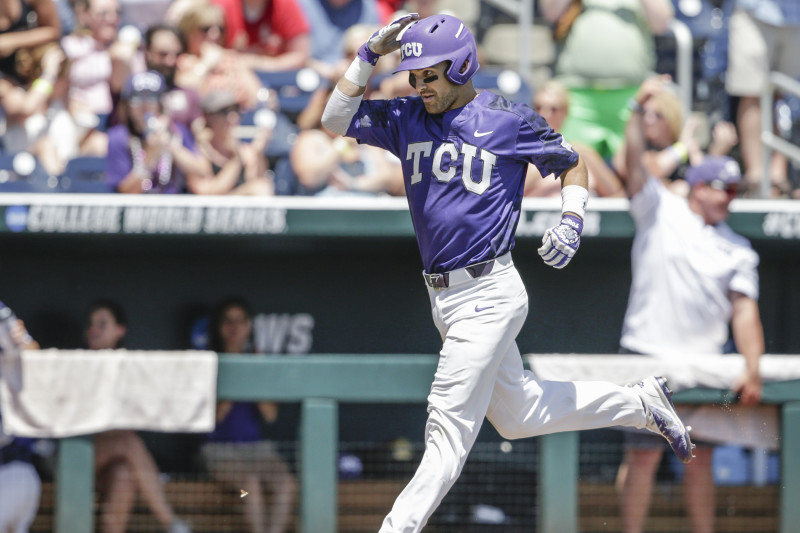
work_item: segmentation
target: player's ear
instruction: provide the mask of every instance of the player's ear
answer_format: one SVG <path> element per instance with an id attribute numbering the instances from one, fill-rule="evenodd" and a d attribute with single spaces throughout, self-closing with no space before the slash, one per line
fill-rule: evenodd
<path id="1" fill-rule="evenodd" d="M 466 59 L 462 65 L 459 71 L 460 74 L 463 74 L 468 70 L 470 62 L 469 59 Z"/>

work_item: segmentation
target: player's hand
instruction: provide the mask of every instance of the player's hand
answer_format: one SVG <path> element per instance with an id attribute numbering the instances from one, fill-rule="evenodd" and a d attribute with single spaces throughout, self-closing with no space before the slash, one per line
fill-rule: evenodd
<path id="1" fill-rule="evenodd" d="M 420 19 L 418 13 L 411 13 L 395 20 L 374 33 L 366 43 L 361 48 L 358 54 L 361 59 L 374 65 L 377 61 L 378 57 L 392 52 L 400 48 L 400 41 L 398 37 L 403 29 L 409 25 Z"/>
<path id="2" fill-rule="evenodd" d="M 583 222 L 578 216 L 571 214 L 564 214 L 560 224 L 547 230 L 543 236 L 542 245 L 537 251 L 546 264 L 558 269 L 565 267 L 570 261 L 576 252 L 580 244 L 581 233 L 583 228 Z"/>

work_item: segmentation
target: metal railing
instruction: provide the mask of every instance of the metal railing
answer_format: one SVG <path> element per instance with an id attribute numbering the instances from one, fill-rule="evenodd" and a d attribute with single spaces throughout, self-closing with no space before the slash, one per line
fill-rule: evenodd
<path id="1" fill-rule="evenodd" d="M 302 402 L 299 471 L 302 490 L 300 498 L 300 532 L 305 533 L 335 533 L 337 529 L 338 402 L 425 402 L 438 360 L 435 355 L 319 355 L 300 357 L 237 355 L 221 355 L 219 361 L 218 398 L 242 401 L 298 401 Z M 566 432 L 540 436 L 538 479 L 540 506 L 538 531 L 566 533 L 578 533 L 578 433 Z M 91 437 L 73 437 L 60 441 L 57 480 L 55 533 L 91 533 L 93 529 L 93 447 Z M 800 388 L 797 381 L 765 383 L 763 402 L 782 405 L 780 533 L 795 532 L 800 519 L 800 456 L 795 451 L 800 448 Z M 690 389 L 675 395 L 676 402 L 718 404 L 725 400 L 727 391 L 707 389 Z"/>
<path id="2" fill-rule="evenodd" d="M 760 194 L 762 198 L 769 198 L 771 186 L 771 162 L 773 151 L 779 152 L 800 164 L 800 147 L 780 137 L 773 132 L 774 114 L 774 95 L 776 89 L 789 93 L 800 98 L 800 82 L 783 73 L 777 72 L 771 72 L 767 84 L 761 96 L 761 113 L 762 123 L 761 127 L 762 157 L 762 173 Z"/>

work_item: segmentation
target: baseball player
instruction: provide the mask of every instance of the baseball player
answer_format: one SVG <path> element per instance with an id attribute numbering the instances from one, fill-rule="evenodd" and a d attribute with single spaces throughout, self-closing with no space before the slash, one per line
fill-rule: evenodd
<path id="1" fill-rule="evenodd" d="M 757 266 L 760 259 L 747 240 L 733 232 L 725 222 L 741 176 L 736 160 L 722 156 L 709 156 L 686 172 L 686 180 L 691 188 L 688 201 L 669 191 L 656 176 L 647 176 L 641 162 L 645 143 L 644 124 L 654 120 L 652 97 L 664 90 L 668 77 L 658 76 L 644 81 L 636 96 L 626 133 L 626 154 L 628 173 L 626 187 L 636 231 L 632 249 L 632 283 L 620 343 L 623 352 L 665 357 L 677 354 L 720 354 L 728 338 L 730 325 L 738 350 L 745 358 L 745 370 L 733 387 L 743 405 L 757 404 L 762 396 L 758 361 L 764 350 L 764 340 L 757 300 L 759 291 Z M 663 451 L 663 441 L 653 440 L 649 434 L 626 432 L 626 453 L 620 472 L 622 533 L 642 533 L 647 515 L 655 476 Z M 714 529 L 714 491 L 711 464 L 712 446 L 699 444 L 697 450 L 697 459 L 685 468 L 683 483 L 688 512 L 694 533 L 712 533 Z"/>
<path id="2" fill-rule="evenodd" d="M 676 414 L 663 380 L 651 377 L 630 388 L 598 382 L 541 382 L 524 370 L 515 339 L 527 315 L 528 301 L 525 288 L 511 258 L 527 164 L 535 164 L 543 176 L 556 175 L 562 180 L 563 214 L 561 223 L 546 232 L 539 253 L 547 264 L 563 269 L 579 247 L 587 194 L 586 167 L 567 143 L 530 107 L 515 104 L 488 91 L 477 93 L 470 80 L 479 67 L 474 37 L 461 21 L 453 16 L 437 15 L 420 20 L 416 13 L 398 19 L 372 36 L 337 85 L 326 106 L 321 123 L 329 130 L 390 151 L 401 160 L 407 197 L 424 268 L 423 276 L 429 293 L 434 322 L 444 341 L 429 397 L 424 456 L 412 480 L 401 493 L 379 531 L 383 533 L 420 531 L 458 476 L 486 416 L 504 438 L 514 439 L 551 433 L 621 425 L 649 429 L 665 436 L 680 459 L 687 462 L 693 457 L 689 433 Z M 398 71 L 406 71 L 418 97 L 362 101 L 367 81 L 380 56 L 399 49 L 402 55 Z"/>

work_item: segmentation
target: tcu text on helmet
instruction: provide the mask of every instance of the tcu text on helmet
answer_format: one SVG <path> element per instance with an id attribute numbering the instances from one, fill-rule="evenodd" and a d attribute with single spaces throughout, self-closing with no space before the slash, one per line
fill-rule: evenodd
<path id="1" fill-rule="evenodd" d="M 454 143 L 446 142 L 438 146 L 434 154 L 431 164 L 431 171 L 433 175 L 439 182 L 446 183 L 450 182 L 457 174 L 459 167 L 461 168 L 461 179 L 465 188 L 469 191 L 479 195 L 483 194 L 490 186 L 492 172 L 498 157 L 490 151 L 481 148 L 479 158 L 482 165 L 480 180 L 476 181 L 472 178 L 473 164 L 478 153 L 478 147 L 467 143 L 463 143 L 459 152 Z M 422 158 L 430 158 L 433 147 L 433 141 L 426 141 L 408 144 L 406 160 L 412 161 L 413 172 L 411 178 L 411 185 L 420 182 L 422 178 L 422 173 L 420 169 Z M 463 159 L 459 165 L 459 156 L 463 156 Z"/>
<path id="2" fill-rule="evenodd" d="M 401 51 L 401 60 L 412 55 L 416 57 L 420 57 L 422 53 L 422 43 L 418 42 L 407 42 L 402 45 L 400 49 Z"/>

